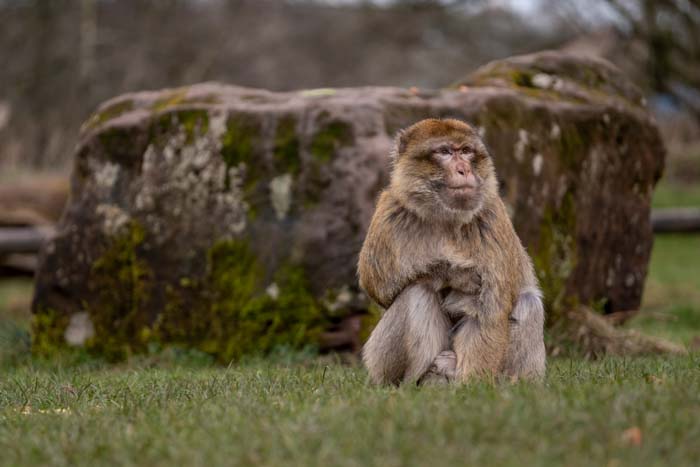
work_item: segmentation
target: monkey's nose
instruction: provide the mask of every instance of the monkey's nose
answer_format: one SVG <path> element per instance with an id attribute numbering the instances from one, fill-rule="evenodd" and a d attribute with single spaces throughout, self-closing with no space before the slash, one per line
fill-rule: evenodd
<path id="1" fill-rule="evenodd" d="M 457 164 L 456 166 L 456 170 L 458 174 L 465 177 L 469 174 L 471 173 L 470 167 L 465 164 Z"/>

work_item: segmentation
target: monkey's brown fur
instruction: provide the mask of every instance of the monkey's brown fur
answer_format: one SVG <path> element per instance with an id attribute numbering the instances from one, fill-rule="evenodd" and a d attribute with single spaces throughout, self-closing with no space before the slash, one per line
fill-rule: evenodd
<path id="1" fill-rule="evenodd" d="M 445 359 L 436 359 L 443 351 L 451 349 L 456 355 L 455 378 L 461 382 L 477 376 L 505 374 L 512 377 L 539 377 L 544 373 L 543 316 L 539 291 L 530 260 L 514 230 L 498 193 L 495 172 L 490 156 L 474 129 L 460 120 L 423 120 L 401 132 L 397 138 L 391 183 L 380 197 L 360 255 L 358 270 L 361 287 L 386 310 L 363 350 L 363 359 L 374 382 L 398 384 L 403 381 L 417 381 L 431 369 L 450 377 L 449 370 L 439 368 Z M 476 186 L 451 188 L 450 180 L 476 180 Z"/>

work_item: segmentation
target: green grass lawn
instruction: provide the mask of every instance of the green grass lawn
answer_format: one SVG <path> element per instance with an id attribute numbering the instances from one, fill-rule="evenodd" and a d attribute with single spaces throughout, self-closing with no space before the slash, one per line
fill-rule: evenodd
<path id="1" fill-rule="evenodd" d="M 700 207 L 700 183 L 694 184 L 686 184 L 672 183 L 663 178 L 655 189 L 653 201 L 653 208 L 660 208 L 685 207 Z"/>
<path id="2" fill-rule="evenodd" d="M 0 281 L 0 466 L 49 465 L 141 465 L 145 466 L 202 465 L 335 465 L 352 466 L 531 465 L 604 466 L 643 465 L 700 465 L 700 352 L 684 357 L 631 359 L 611 358 L 596 362 L 551 359 L 545 384 L 477 384 L 461 387 L 425 388 L 379 388 L 367 386 L 364 372 L 358 365 L 342 365 L 332 359 L 284 353 L 266 360 L 253 360 L 228 368 L 213 366 L 205 355 L 171 349 L 114 367 L 80 354 L 47 362 L 28 356 L 28 306 L 32 283 L 28 280 Z M 700 333 L 700 236 L 665 235 L 656 237 L 641 313 L 627 326 L 688 344 Z M 691 205 L 700 199 L 700 190 L 682 199 Z M 663 185 L 655 205 L 665 205 Z"/>
<path id="3" fill-rule="evenodd" d="M 642 302 L 641 312 L 628 325 L 632 327 L 648 333 L 687 344 L 694 338 L 700 338 L 700 235 L 656 235 L 648 275 Z"/>
<path id="4" fill-rule="evenodd" d="M 700 354 L 670 359 L 608 359 L 596 363 L 562 360 L 552 362 L 545 385 L 490 385 L 485 383 L 462 387 L 424 388 L 376 388 L 367 386 L 362 369 L 337 364 L 283 365 L 260 361 L 229 368 L 174 366 L 154 368 L 138 364 L 122 367 L 81 366 L 65 368 L 34 364 L 5 371 L 0 382 L 0 465 L 40 465 L 274 465 L 415 466 L 464 465 L 494 466 L 511 465 L 699 465 L 700 453 Z"/>
<path id="5" fill-rule="evenodd" d="M 695 338 L 700 339 L 700 235 L 682 234 L 664 234 L 655 236 L 653 249 L 640 314 L 629 322 L 628 326 L 650 334 L 688 344 Z M 658 184 L 654 193 L 653 204 L 654 208 L 679 207 L 700 207 L 700 183 L 692 184 L 673 183 L 664 177 Z"/>
<path id="6" fill-rule="evenodd" d="M 362 368 L 303 355 L 283 354 L 269 360 L 254 360 L 228 368 L 213 366 L 203 354 L 170 350 L 113 367 L 80 354 L 48 362 L 27 357 L 26 306 L 31 284 L 25 280 L 0 284 L 0 466 L 41 465 L 375 465 L 611 465 L 700 465 L 700 353 L 679 357 L 632 359 L 612 358 L 596 362 L 552 359 L 545 385 L 476 384 L 464 387 L 434 388 L 377 388 L 368 386 Z M 685 343 L 700 332 L 699 282 L 700 238 L 691 236 L 660 236 L 656 240 L 643 312 L 629 325 Z"/>

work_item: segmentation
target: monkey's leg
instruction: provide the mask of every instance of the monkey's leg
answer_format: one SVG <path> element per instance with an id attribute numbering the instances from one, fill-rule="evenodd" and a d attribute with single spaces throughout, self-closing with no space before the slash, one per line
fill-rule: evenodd
<path id="1" fill-rule="evenodd" d="M 500 320 L 495 317 L 484 317 L 483 311 L 479 316 L 475 317 L 467 315 L 461 320 L 459 328 L 455 330 L 453 338 L 453 348 L 457 358 L 456 367 L 456 379 L 465 382 L 475 377 L 488 377 L 498 375 L 502 368 L 508 344 L 508 326 L 507 319 Z"/>
<path id="2" fill-rule="evenodd" d="M 462 321 L 465 315 L 476 316 L 478 310 L 476 306 L 475 298 L 473 294 L 469 294 L 455 289 L 450 289 L 441 301 L 441 311 L 447 316 L 451 323 L 455 323 L 449 333 L 451 343 L 453 333 L 463 324 Z M 449 383 L 455 379 L 456 360 L 456 353 L 452 350 L 447 350 L 440 353 L 435 359 L 427 372 L 419 379 L 419 384 L 424 385 L 440 385 Z"/>
<path id="3" fill-rule="evenodd" d="M 544 310 L 541 298 L 541 293 L 537 288 L 529 287 L 522 290 L 511 315 L 509 344 L 504 373 L 513 380 L 522 379 L 540 379 L 544 377 L 546 364 L 546 355 L 543 337 L 544 315 Z"/>
<path id="4" fill-rule="evenodd" d="M 381 384 L 408 382 L 415 382 L 429 369 L 435 358 L 442 351 L 448 348 L 449 321 L 441 310 L 437 294 L 429 284 L 417 283 L 404 289 L 386 311 L 371 334 L 363 350 L 363 360 L 373 382 Z"/>

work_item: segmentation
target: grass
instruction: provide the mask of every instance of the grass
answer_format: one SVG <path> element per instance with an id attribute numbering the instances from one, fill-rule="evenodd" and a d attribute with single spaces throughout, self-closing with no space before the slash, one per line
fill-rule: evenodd
<path id="1" fill-rule="evenodd" d="M 696 235 L 669 234 L 656 236 L 640 314 L 629 325 L 645 332 L 688 344 L 694 338 L 700 336 L 700 236 Z"/>
<path id="2" fill-rule="evenodd" d="M 484 383 L 450 388 L 377 388 L 367 386 L 362 369 L 317 361 L 309 365 L 255 361 L 233 368 L 179 366 L 151 368 L 137 364 L 117 368 L 92 364 L 64 367 L 38 363 L 9 369 L 0 380 L 0 465 L 262 465 L 338 466 L 391 465 L 699 465 L 700 448 L 700 355 L 671 359 L 609 359 L 594 363 L 559 359 L 551 365 L 545 385 L 493 385 Z"/>
<path id="3" fill-rule="evenodd" d="M 0 379 L 2 375 L 2 364 L 13 361 L 19 358 L 24 358 L 29 351 L 29 305 L 32 289 L 32 281 L 27 279 L 0 280 Z"/>
<path id="4" fill-rule="evenodd" d="M 675 183 L 670 182 L 663 178 L 655 190 L 652 204 L 654 208 L 689 207 L 700 207 L 700 183 L 689 184 Z"/>
<path id="5" fill-rule="evenodd" d="M 168 348 L 114 367 L 78 352 L 46 361 L 29 356 L 27 339 L 30 280 L 0 281 L 0 466 L 57 465 L 132 465 L 136 466 L 205 465 L 338 465 L 342 466 L 465 465 L 495 466 L 510 465 L 700 465 L 700 353 L 671 358 L 609 358 L 595 362 L 552 359 L 544 385 L 479 383 L 461 387 L 425 388 L 376 388 L 367 385 L 364 371 L 356 365 L 340 365 L 334 358 L 282 353 L 266 360 L 253 359 L 228 368 L 217 367 L 203 354 Z M 665 235 L 656 237 L 641 313 L 628 326 L 687 344 L 700 334 L 700 236 Z M 700 189 L 681 196 L 661 186 L 654 205 L 700 205 Z"/>
<path id="6" fill-rule="evenodd" d="M 696 340 L 695 345 L 700 345 L 700 235 L 688 235 L 666 234 L 656 236 L 640 314 L 630 322 L 629 326 L 644 332 L 688 344 Z M 700 183 L 681 183 L 666 177 L 660 181 L 654 193 L 653 208 L 681 207 L 700 207 Z M 674 167 L 672 159 L 670 169 L 672 173 Z M 697 167 L 697 157 L 694 162 Z"/>
<path id="7" fill-rule="evenodd" d="M 268 360 L 251 360 L 229 368 L 216 367 L 204 354 L 168 349 L 115 367 L 78 353 L 47 361 L 29 357 L 22 338 L 0 342 L 0 397 L 0 466 L 49 465 L 327 465 L 356 466 L 391 465 L 699 465 L 700 453 L 700 354 L 692 353 L 686 357 L 633 359 L 611 358 L 596 362 L 552 359 L 544 385 L 477 384 L 445 388 L 379 388 L 367 386 L 363 369 L 303 355 L 282 353 Z M 699 285 L 700 239 L 692 236 L 663 236 L 656 239 L 643 312 L 630 325 L 683 342 L 700 333 Z M 25 281 L 0 284 L 0 329 L 15 329 L 8 335 L 22 336 L 28 321 L 21 309 L 32 284 Z"/>

